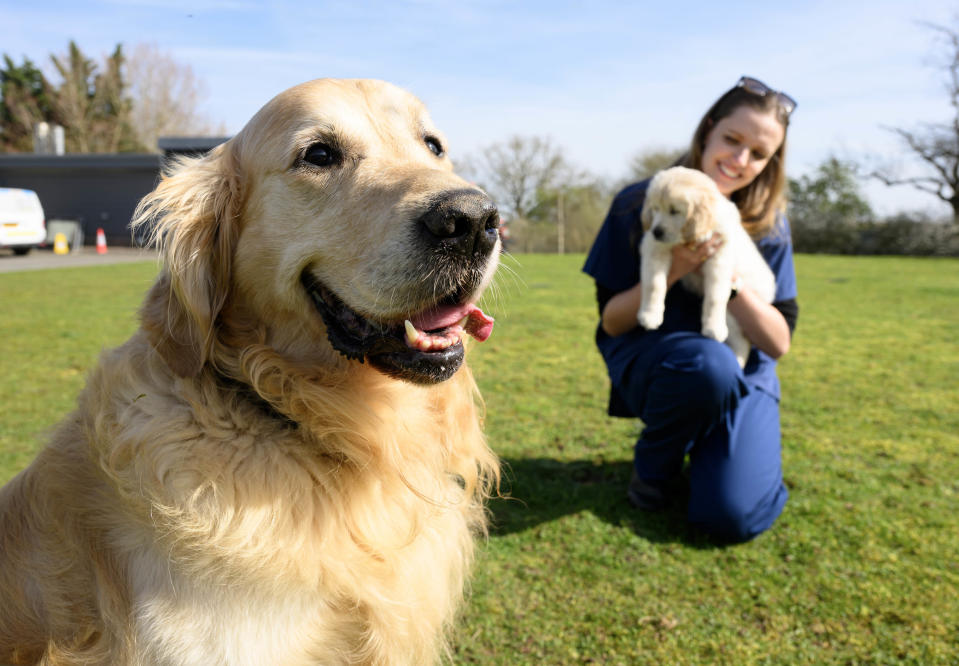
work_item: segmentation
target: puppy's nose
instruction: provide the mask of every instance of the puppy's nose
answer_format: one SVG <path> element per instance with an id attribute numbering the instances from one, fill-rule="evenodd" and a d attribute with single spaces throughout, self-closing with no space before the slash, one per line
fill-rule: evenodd
<path id="1" fill-rule="evenodd" d="M 433 203 L 425 213 L 417 221 L 428 233 L 429 241 L 449 250 L 466 256 L 490 254 L 498 238 L 499 214 L 496 206 L 490 198 L 479 190 L 463 189 L 445 193 Z"/>
<path id="2" fill-rule="evenodd" d="M 652 231 L 653 236 L 656 240 L 661 241 L 665 234 L 664 230 L 660 227 L 655 227 Z"/>

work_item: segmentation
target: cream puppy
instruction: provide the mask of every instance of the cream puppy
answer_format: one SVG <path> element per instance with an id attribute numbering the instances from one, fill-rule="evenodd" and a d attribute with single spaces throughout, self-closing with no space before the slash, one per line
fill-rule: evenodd
<path id="1" fill-rule="evenodd" d="M 703 296 L 701 334 L 727 344 L 732 348 L 741 366 L 745 366 L 751 346 L 734 317 L 727 312 L 727 305 L 736 277 L 737 287 L 749 287 L 763 300 L 771 303 L 775 295 L 775 277 L 743 226 L 736 206 L 722 195 L 713 180 L 700 171 L 683 167 L 674 167 L 658 173 L 650 182 L 641 216 L 644 234 L 640 247 L 642 300 L 637 316 L 639 324 L 649 330 L 659 328 L 663 321 L 668 274 L 671 264 L 673 246 L 680 244 L 697 245 L 719 234 L 724 242 L 702 266 L 701 271 L 687 274 L 682 280 L 685 287 Z"/>

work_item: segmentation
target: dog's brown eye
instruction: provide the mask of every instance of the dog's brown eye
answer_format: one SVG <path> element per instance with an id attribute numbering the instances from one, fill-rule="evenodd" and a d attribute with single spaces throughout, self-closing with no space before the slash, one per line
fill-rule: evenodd
<path id="1" fill-rule="evenodd" d="M 678 210 L 675 206 L 671 206 L 669 209 L 669 214 L 674 216 L 679 214 Z"/>
<path id="2" fill-rule="evenodd" d="M 310 146 L 306 151 L 302 160 L 319 167 L 326 167 L 331 166 L 337 163 L 339 159 L 339 155 L 338 151 L 329 145 L 324 143 L 317 143 Z"/>
<path id="3" fill-rule="evenodd" d="M 430 136 L 426 136 L 424 139 L 425 143 L 432 153 L 438 157 L 442 157 L 444 153 L 443 148 L 439 140 L 434 137 Z"/>

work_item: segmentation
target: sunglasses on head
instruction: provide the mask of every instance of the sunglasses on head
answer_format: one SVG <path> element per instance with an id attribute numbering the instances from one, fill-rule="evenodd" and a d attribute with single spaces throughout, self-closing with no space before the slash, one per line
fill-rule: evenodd
<path id="1" fill-rule="evenodd" d="M 745 89 L 749 92 L 760 97 L 764 97 L 768 95 L 772 95 L 776 97 L 777 101 L 787 117 L 791 114 L 798 104 L 794 99 L 785 93 L 780 91 L 776 91 L 757 79 L 746 76 L 742 76 L 737 83 L 735 87 L 741 87 Z"/>

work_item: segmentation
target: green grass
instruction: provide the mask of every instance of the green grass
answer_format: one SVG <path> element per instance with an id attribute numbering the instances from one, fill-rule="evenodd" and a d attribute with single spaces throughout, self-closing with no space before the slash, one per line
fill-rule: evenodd
<path id="1" fill-rule="evenodd" d="M 745 545 L 721 547 L 687 530 L 680 511 L 646 515 L 631 510 L 624 495 L 637 423 L 605 416 L 607 375 L 592 340 L 596 317 L 592 283 L 578 271 L 584 258 L 529 255 L 509 259 L 483 309 L 498 319 L 492 338 L 472 348 L 471 361 L 486 401 L 486 432 L 508 467 L 506 487 L 512 498 L 493 501 L 494 530 L 479 556 L 469 602 L 454 637 L 456 662 L 490 664 L 901 664 L 953 664 L 959 657 L 959 260 L 798 256 L 801 314 L 792 352 L 780 364 L 785 475 L 792 497 L 773 530 Z M 149 264 L 0 275 L 5 352 L 0 380 L 0 482 L 10 477 L 34 455 L 47 429 L 71 409 L 86 372 L 102 347 L 120 343 L 135 327 L 135 310 L 156 267 Z"/>
<path id="2" fill-rule="evenodd" d="M 4 482 L 33 458 L 54 425 L 75 406 L 76 398 L 101 350 L 121 344 L 136 328 L 138 307 L 157 272 L 155 262 L 137 264 L 111 265 L 86 268 L 72 268 L 0 274 L 0 336 L 5 348 L 0 360 L 0 483 Z"/>

